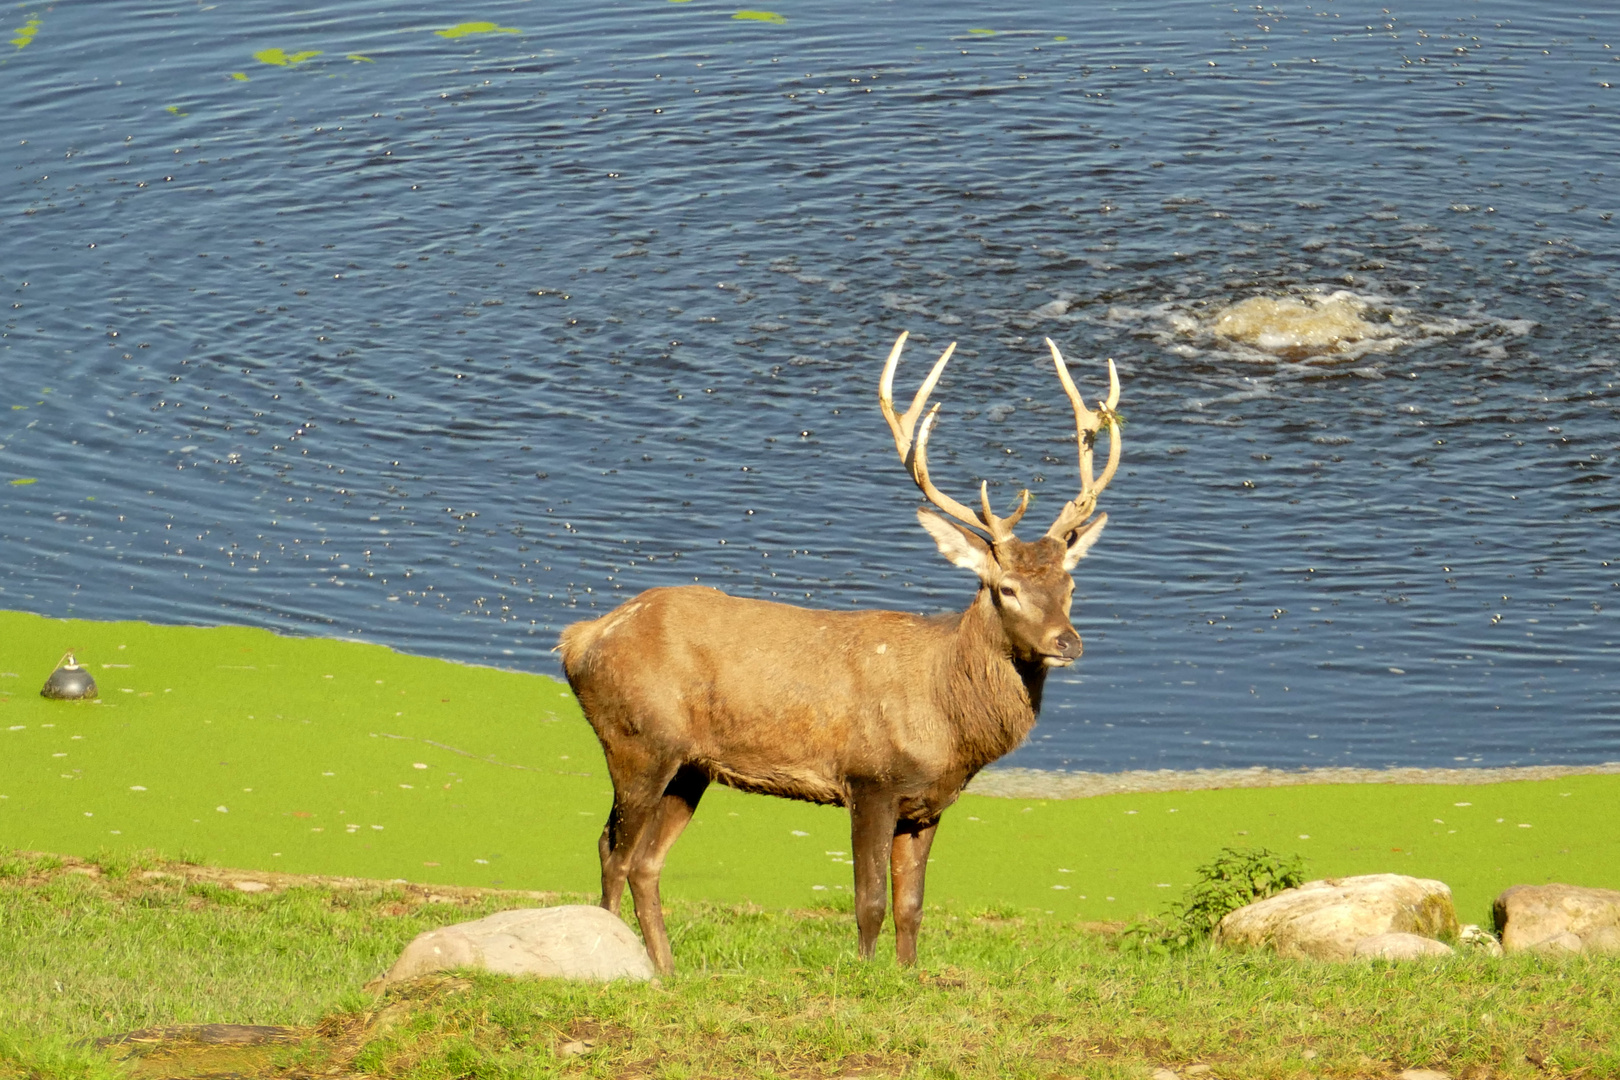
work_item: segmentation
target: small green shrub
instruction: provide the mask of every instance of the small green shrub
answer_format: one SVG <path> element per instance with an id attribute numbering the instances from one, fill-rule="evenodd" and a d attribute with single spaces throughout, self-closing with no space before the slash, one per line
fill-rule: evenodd
<path id="1" fill-rule="evenodd" d="M 1303 883 L 1305 860 L 1299 855 L 1280 855 L 1263 848 L 1223 848 L 1213 861 L 1196 869 L 1198 879 L 1181 899 L 1164 914 L 1131 924 L 1122 935 L 1122 946 L 1130 950 L 1151 953 L 1178 952 L 1207 943 L 1223 916 L 1237 909 Z"/>

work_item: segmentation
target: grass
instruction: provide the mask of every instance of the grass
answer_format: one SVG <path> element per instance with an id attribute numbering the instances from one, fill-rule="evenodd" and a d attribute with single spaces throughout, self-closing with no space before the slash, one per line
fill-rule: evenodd
<path id="1" fill-rule="evenodd" d="M 101 873 L 70 861 L 11 855 L 0 866 L 0 1079 L 215 1075 L 403 1078 L 638 1077 L 1140 1077 L 1143 1068 L 1210 1064 L 1218 1077 L 1370 1077 L 1422 1066 L 1464 1077 L 1620 1074 L 1620 966 L 1600 958 L 1490 957 L 1477 953 L 1432 962 L 1329 965 L 1197 950 L 1172 956 L 1141 955 L 1062 917 L 936 904 L 926 913 L 924 965 L 915 971 L 854 960 L 854 932 L 841 897 L 821 907 L 770 911 L 753 906 L 674 902 L 669 913 L 682 971 L 656 984 L 593 986 L 472 974 L 432 977 L 373 996 L 364 986 L 419 931 L 519 904 L 509 894 L 471 893 L 443 900 L 399 884 L 296 882 L 284 890 L 246 895 L 198 870 L 145 857 Z M 292 1024 L 302 1038 L 288 1045 L 136 1054 L 120 1064 L 86 1039 L 176 1021 Z"/>
<path id="2" fill-rule="evenodd" d="M 0 611 L 0 845 L 89 856 L 108 848 L 186 851 L 222 865 L 446 884 L 587 893 L 597 886 L 595 843 L 611 799 L 599 749 L 565 685 L 544 677 L 414 657 L 363 643 L 281 637 L 261 630 L 76 621 Z M 1305 856 L 1312 877 L 1391 871 L 1447 881 L 1465 922 L 1485 922 L 1492 898 L 1510 884 L 1555 881 L 1620 889 L 1620 775 L 1477 786 L 1351 785 L 1120 795 L 1078 800 L 1014 800 L 966 795 L 943 819 L 929 874 L 928 899 L 957 906 L 1008 905 L 1022 912 L 1093 921 L 1123 921 L 1156 911 L 1194 881 L 1193 870 L 1223 846 L 1258 847 Z M 665 895 L 673 899 L 798 908 L 849 892 L 848 823 L 845 812 L 712 788 L 664 871 Z M 101 684 L 100 704 L 46 701 L 36 691 L 66 649 L 75 648 Z"/>
<path id="3" fill-rule="evenodd" d="M 1094 929 L 1165 909 L 1219 849 L 1262 847 L 1307 858 L 1310 877 L 1394 871 L 1447 881 L 1463 921 L 1487 922 L 1490 900 L 1507 885 L 1551 881 L 1620 888 L 1620 776 L 1467 786 L 1355 785 L 1122 795 L 1070 801 L 966 797 L 944 818 L 931 867 L 920 970 L 855 962 L 844 812 L 715 789 L 672 854 L 663 880 L 680 974 L 656 985 L 587 987 L 480 976 L 429 979 L 375 999 L 364 987 L 418 931 L 532 901 L 504 892 L 456 893 L 455 886 L 587 895 L 596 887 L 595 842 L 611 796 L 594 738 L 564 685 L 539 676 L 459 665 L 352 642 L 283 638 L 260 630 L 63 621 L 0 611 L 0 850 L 54 850 L 64 857 L 0 856 L 0 1080 L 221 1074 L 404 1077 L 650 1076 L 1111 1076 L 1205 1061 L 1223 1076 L 1376 1076 L 1426 1066 L 1463 1076 L 1620 1075 L 1620 968 L 1603 959 L 1463 956 L 1426 964 L 1307 965 L 1266 956 L 1132 950 Z M 208 1022 L 291 1024 L 300 1042 L 208 1052 L 184 1068 L 180 1051 L 116 1062 L 84 1040 L 155 1024 Z M 251 896 L 230 887 L 230 874 L 159 860 L 152 848 L 261 873 L 358 875 L 377 880 L 343 885 L 311 880 Z M 103 690 L 99 704 L 44 701 L 36 690 L 68 647 L 90 666 Z"/>
<path id="4" fill-rule="evenodd" d="M 0 1030 L 47 1032 L 82 1040 L 156 1025 L 208 1023 L 307 1024 L 367 1000 L 361 986 L 389 966 L 410 938 L 427 929 L 535 901 L 510 895 L 433 897 L 381 881 L 329 886 L 314 883 L 254 896 L 232 888 L 231 878 L 145 852 L 110 854 L 87 861 L 14 851 L 0 861 Z"/>

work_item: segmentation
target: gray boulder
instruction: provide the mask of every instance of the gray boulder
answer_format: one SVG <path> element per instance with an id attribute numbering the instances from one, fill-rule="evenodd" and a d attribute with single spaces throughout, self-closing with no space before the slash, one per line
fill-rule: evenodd
<path id="1" fill-rule="evenodd" d="M 1551 955 L 1564 954 L 1579 954 L 1585 950 L 1585 943 L 1580 935 L 1566 931 L 1526 946 L 1524 950 Z"/>
<path id="2" fill-rule="evenodd" d="M 1535 951 L 1620 954 L 1620 891 L 1582 887 L 1564 884 L 1513 886 L 1504 891 L 1493 904 L 1493 916 L 1505 952 Z"/>
<path id="3" fill-rule="evenodd" d="M 1460 929 L 1457 938 L 1458 947 L 1463 950 L 1494 956 L 1500 956 L 1504 953 L 1501 944 L 1493 934 L 1484 930 L 1476 924 L 1464 924 Z"/>
<path id="4" fill-rule="evenodd" d="M 1313 881 L 1229 913 L 1219 924 L 1214 935 L 1216 945 L 1233 949 L 1269 948 L 1284 956 L 1325 960 L 1347 960 L 1354 957 L 1357 944 L 1368 938 L 1391 933 L 1413 934 L 1424 937 L 1455 936 L 1458 926 L 1449 888 L 1442 882 L 1393 874 L 1379 874 Z"/>
<path id="5" fill-rule="evenodd" d="M 1394 960 L 1406 960 L 1432 956 L 1442 956 L 1453 955 L 1454 950 L 1443 942 L 1417 934 L 1402 932 L 1389 932 L 1370 936 L 1362 939 L 1353 946 L 1352 955 L 1358 958 L 1376 958 Z"/>
<path id="6" fill-rule="evenodd" d="M 643 944 L 620 918 L 597 906 L 570 905 L 507 911 L 476 920 L 425 932 L 412 940 L 381 981 L 384 986 L 437 971 L 460 967 L 480 968 L 497 973 L 605 982 L 618 979 L 649 980 L 655 974 Z"/>

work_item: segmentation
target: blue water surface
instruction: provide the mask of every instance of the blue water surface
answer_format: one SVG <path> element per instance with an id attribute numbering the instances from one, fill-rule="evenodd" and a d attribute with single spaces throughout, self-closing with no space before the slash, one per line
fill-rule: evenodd
<path id="1" fill-rule="evenodd" d="M 902 386 L 955 339 L 933 448 L 938 482 L 964 500 L 987 477 L 1001 506 L 1030 486 L 1036 532 L 1077 488 L 1072 424 L 1041 340 L 1053 336 L 1093 397 L 1113 356 L 1124 380 L 1124 466 L 1102 500 L 1111 524 L 1080 570 L 1075 615 L 1086 657 L 1054 679 L 1035 739 L 1008 762 L 1042 768 L 1579 763 L 1620 758 L 1616 309 L 1620 15 L 1587 5 L 1427 2 L 926 5 L 829 0 L 749 13 L 709 0 L 315 6 L 107 1 L 13 6 L 0 47 L 0 291 L 0 607 L 91 618 L 242 624 L 383 642 L 414 652 L 553 673 L 556 631 L 649 586 L 701 580 L 735 593 L 830 607 L 961 608 L 974 589 L 914 524 L 915 494 L 875 406 L 877 369 L 899 330 L 913 333 Z M 1249 297 L 1319 298 L 1338 293 L 1385 336 L 1335 353 L 1268 352 L 1214 334 L 1215 314 Z"/>

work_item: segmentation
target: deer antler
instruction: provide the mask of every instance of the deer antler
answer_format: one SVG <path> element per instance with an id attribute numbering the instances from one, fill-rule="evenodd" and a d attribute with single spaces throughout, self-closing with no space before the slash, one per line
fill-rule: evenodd
<path id="1" fill-rule="evenodd" d="M 1053 358 L 1057 373 L 1072 404 L 1076 420 L 1081 490 L 1075 499 L 1065 504 L 1045 535 L 1062 540 L 1087 521 L 1094 509 L 1097 497 L 1113 478 L 1119 463 L 1121 450 L 1120 431 L 1122 420 L 1116 409 L 1121 388 L 1113 360 L 1108 361 L 1110 388 L 1108 399 L 1100 402 L 1096 413 L 1087 408 L 1068 371 L 1066 363 L 1057 346 L 1048 338 L 1046 342 Z M 1104 429 L 1108 430 L 1110 441 L 1109 458 L 1100 481 L 1093 481 L 1093 451 L 1097 436 Z"/>
<path id="2" fill-rule="evenodd" d="M 893 382 L 899 358 L 909 333 L 902 332 L 891 350 L 884 367 L 879 388 L 880 406 L 893 435 L 900 458 L 913 479 L 930 503 L 962 523 L 989 532 L 993 544 L 1007 540 L 1028 506 L 1029 492 L 1024 490 L 1019 506 L 1006 518 L 999 517 L 991 511 L 987 482 L 981 482 L 981 510 L 978 514 L 940 491 L 931 481 L 927 467 L 926 450 L 928 439 L 939 412 L 938 403 L 923 418 L 920 430 L 915 425 L 955 348 L 954 341 L 948 346 L 922 384 L 906 412 L 897 416 L 892 401 Z"/>

